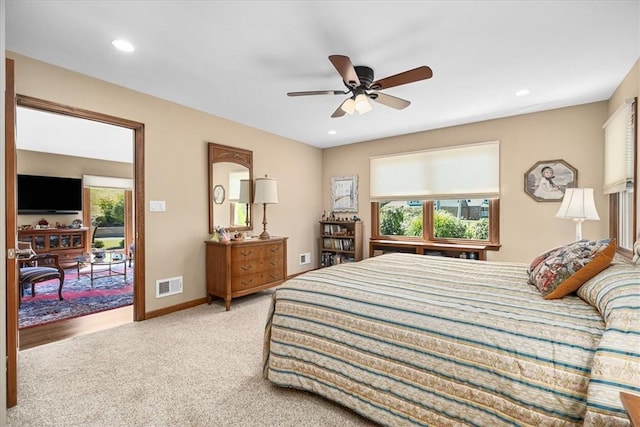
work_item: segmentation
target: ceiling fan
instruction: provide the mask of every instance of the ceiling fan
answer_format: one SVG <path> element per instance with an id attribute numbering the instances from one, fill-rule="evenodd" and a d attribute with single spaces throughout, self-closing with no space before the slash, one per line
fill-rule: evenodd
<path id="1" fill-rule="evenodd" d="M 333 118 L 341 117 L 347 114 L 352 114 L 356 111 L 360 114 L 364 114 L 372 109 L 369 99 L 398 110 L 404 109 L 410 105 L 410 101 L 379 92 L 381 90 L 431 78 L 433 74 L 431 69 L 426 65 L 374 81 L 374 73 L 372 68 L 365 66 L 353 66 L 349 57 L 342 55 L 332 55 L 328 58 L 341 76 L 347 90 L 333 90 L 289 92 L 288 96 L 326 95 L 324 94 L 342 95 L 351 94 L 351 96 L 342 102 L 332 115 Z"/>

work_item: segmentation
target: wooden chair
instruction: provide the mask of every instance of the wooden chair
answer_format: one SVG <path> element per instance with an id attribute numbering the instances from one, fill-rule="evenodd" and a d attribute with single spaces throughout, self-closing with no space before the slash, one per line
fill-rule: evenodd
<path id="1" fill-rule="evenodd" d="M 62 291 L 65 274 L 59 263 L 57 254 L 45 253 L 41 254 L 34 254 L 27 258 L 19 259 L 20 264 L 19 273 L 19 305 L 21 303 L 25 288 L 30 285 L 32 298 L 35 295 L 35 284 L 54 279 L 59 279 L 58 295 L 59 300 L 63 300 Z"/>

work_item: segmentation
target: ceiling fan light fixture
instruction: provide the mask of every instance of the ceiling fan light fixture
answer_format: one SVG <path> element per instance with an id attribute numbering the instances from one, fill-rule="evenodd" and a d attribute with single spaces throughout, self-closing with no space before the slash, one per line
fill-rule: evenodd
<path id="1" fill-rule="evenodd" d="M 372 110 L 372 107 L 367 98 L 366 95 L 362 94 L 358 94 L 355 99 L 355 110 L 361 115 L 366 113 Z"/>
<path id="2" fill-rule="evenodd" d="M 356 108 L 356 103 L 353 98 L 349 98 L 342 104 L 341 109 L 346 113 L 350 115 L 352 115 L 354 112 Z"/>

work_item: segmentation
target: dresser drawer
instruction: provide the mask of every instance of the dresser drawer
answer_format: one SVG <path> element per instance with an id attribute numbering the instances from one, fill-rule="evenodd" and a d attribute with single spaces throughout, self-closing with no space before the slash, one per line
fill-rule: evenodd
<path id="1" fill-rule="evenodd" d="M 270 270 L 231 278 L 231 291 L 239 291 L 251 289 L 269 283 L 281 280 L 284 280 L 284 276 L 282 268 Z"/>
<path id="2" fill-rule="evenodd" d="M 265 259 L 261 258 L 256 260 L 252 260 L 236 261 L 232 262 L 231 271 L 231 277 L 239 276 L 261 272 L 268 270 L 281 268 L 283 264 L 283 258 L 272 257 Z"/>
<path id="3" fill-rule="evenodd" d="M 231 249 L 231 257 L 234 262 L 248 260 L 254 260 L 282 256 L 283 252 L 283 247 L 281 243 L 270 243 L 270 244 L 242 247 L 235 247 Z"/>

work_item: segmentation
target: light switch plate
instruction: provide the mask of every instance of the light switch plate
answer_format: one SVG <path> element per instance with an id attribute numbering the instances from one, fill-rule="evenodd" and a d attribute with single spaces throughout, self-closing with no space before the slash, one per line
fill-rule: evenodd
<path id="1" fill-rule="evenodd" d="M 165 201 L 150 201 L 149 204 L 149 208 L 150 212 L 162 212 L 166 211 L 166 206 Z"/>

